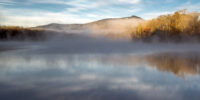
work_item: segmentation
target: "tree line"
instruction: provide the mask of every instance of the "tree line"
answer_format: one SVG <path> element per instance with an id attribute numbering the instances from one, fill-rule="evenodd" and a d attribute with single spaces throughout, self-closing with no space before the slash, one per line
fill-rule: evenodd
<path id="1" fill-rule="evenodd" d="M 133 32 L 132 37 L 135 39 L 146 39 L 157 36 L 160 40 L 164 40 L 173 39 L 179 40 L 185 37 L 198 37 L 199 39 L 200 33 L 200 20 L 199 13 L 197 12 L 188 12 L 185 10 L 179 10 L 181 11 L 177 11 L 173 14 L 164 15 L 160 16 L 157 18 L 147 21 L 143 22 L 145 23 L 140 23 L 136 28 L 135 32 Z"/>

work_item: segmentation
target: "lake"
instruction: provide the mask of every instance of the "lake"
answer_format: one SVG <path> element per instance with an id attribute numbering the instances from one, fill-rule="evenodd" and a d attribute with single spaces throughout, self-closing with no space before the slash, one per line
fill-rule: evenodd
<path id="1" fill-rule="evenodd" d="M 183 52 L 179 53 L 175 52 L 170 52 L 151 54 L 110 54 L 112 55 L 104 54 L 43 54 L 45 55 L 37 54 L 22 54 L 12 51 L 12 52 L 0 54 L 0 100 L 37 100 L 35 99 L 43 100 L 45 99 L 50 100 L 119 100 L 150 100 L 148 99 L 157 100 L 163 99 L 178 100 L 189 100 L 187 99 L 198 100 L 200 97 L 200 79 L 199 75 L 200 71 L 200 54 L 197 52 Z"/>
<path id="2" fill-rule="evenodd" d="M 200 86 L 200 52 L 168 52 L 146 53 L 117 53 L 113 54 L 93 53 L 70 54 L 68 53 L 48 53 L 44 54 L 38 53 L 27 53 L 28 50 L 15 50 L 3 51 L 0 55 L 0 99 L 3 100 L 150 100 L 199 100 Z"/>

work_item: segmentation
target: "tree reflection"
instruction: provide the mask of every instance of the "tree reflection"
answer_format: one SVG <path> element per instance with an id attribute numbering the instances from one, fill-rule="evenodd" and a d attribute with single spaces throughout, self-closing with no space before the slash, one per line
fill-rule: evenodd
<path id="1" fill-rule="evenodd" d="M 105 64 L 110 64 L 114 66 L 121 66 L 138 67 L 143 66 L 147 64 L 148 67 L 155 68 L 160 71 L 165 72 L 171 72 L 179 77 L 183 77 L 190 75 L 195 75 L 200 74 L 200 53 L 195 52 L 191 52 L 183 53 L 185 52 L 179 53 L 175 52 L 171 53 L 169 52 L 167 53 L 161 53 L 142 55 L 138 55 L 114 56 L 102 58 L 101 61 L 102 62 Z"/>
<path id="2" fill-rule="evenodd" d="M 144 59 L 151 67 L 156 67 L 158 70 L 163 71 L 172 72 L 176 75 L 180 77 L 184 77 L 188 75 L 195 75 L 200 73 L 200 57 L 199 53 L 162 53 L 160 54 L 154 54 L 146 56 Z"/>

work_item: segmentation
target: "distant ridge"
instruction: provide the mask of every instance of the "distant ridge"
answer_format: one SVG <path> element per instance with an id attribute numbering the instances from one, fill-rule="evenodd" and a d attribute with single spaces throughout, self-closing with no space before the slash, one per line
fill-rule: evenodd
<path id="1" fill-rule="evenodd" d="M 132 14 L 131 18 L 137 18 L 141 19 L 143 18 L 133 15 Z"/>
<path id="2" fill-rule="evenodd" d="M 112 20 L 125 19 L 129 19 L 134 18 L 138 19 L 143 20 L 142 18 L 134 15 L 133 15 L 129 17 L 115 18 L 111 18 L 103 19 L 92 22 L 89 22 L 92 23 L 94 23 L 99 21 Z M 38 28 L 42 28 L 46 27 L 47 28 L 48 26 L 59 25 L 57 26 L 64 25 L 85 25 L 83 24 L 63 24 L 55 23 L 51 23 L 46 25 L 37 26 Z M 90 24 L 88 23 L 86 23 L 84 24 Z"/>
<path id="3" fill-rule="evenodd" d="M 128 34 L 130 35 L 131 31 L 132 33 L 136 27 L 139 23 L 143 22 L 145 21 L 141 18 L 133 15 L 134 16 L 119 18 L 112 18 L 104 19 L 88 23 L 84 24 L 60 24 L 54 23 L 46 25 L 36 27 L 46 30 L 51 30 L 60 31 L 68 33 L 79 33 L 84 34 L 99 35 L 103 35 L 110 36 L 115 37 L 113 36 L 120 37 L 127 37 L 129 38 Z"/>

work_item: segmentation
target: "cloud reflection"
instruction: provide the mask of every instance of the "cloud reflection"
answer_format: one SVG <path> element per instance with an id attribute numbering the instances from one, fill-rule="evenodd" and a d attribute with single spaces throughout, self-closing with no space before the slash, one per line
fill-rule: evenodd
<path id="1" fill-rule="evenodd" d="M 0 99 L 11 99 L 20 100 L 20 98 L 32 100 L 38 99 L 59 100 L 64 100 L 68 99 L 73 100 L 102 100 L 100 99 L 108 100 L 113 99 L 118 100 L 125 99 L 130 100 L 135 99 L 139 99 L 146 100 L 150 98 L 153 99 L 164 99 L 162 98 L 181 100 L 188 99 L 191 95 L 195 99 L 199 98 L 200 86 L 199 84 L 200 80 L 199 75 L 188 77 L 185 79 L 175 77 L 180 73 L 184 73 L 184 75 L 190 75 L 199 74 L 197 65 L 199 64 L 199 57 L 197 53 L 185 53 L 183 54 L 165 53 L 163 54 L 141 55 L 41 55 L 29 55 L 23 56 L 15 55 L 6 55 L 0 57 Z M 177 73 L 174 73 L 174 66 L 175 68 Z M 188 96 L 184 94 L 193 93 Z M 24 96 L 29 94 L 29 97 Z M 11 95 L 14 98 L 10 98 Z M 20 97 L 19 95 L 23 95 Z"/>

